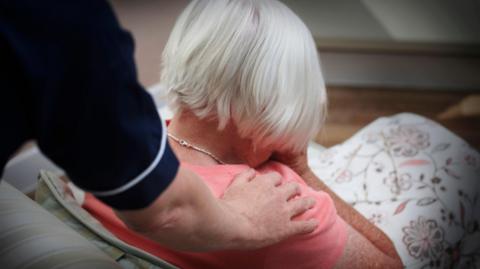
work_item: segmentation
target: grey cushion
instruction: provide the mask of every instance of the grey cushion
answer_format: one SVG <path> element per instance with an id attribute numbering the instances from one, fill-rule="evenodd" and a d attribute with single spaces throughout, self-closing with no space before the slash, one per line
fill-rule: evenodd
<path id="1" fill-rule="evenodd" d="M 66 268 L 70 269 L 83 268 L 117 269 L 121 267 L 113 260 L 85 239 L 35 203 L 23 194 L 5 182 L 0 182 L 0 267 L 12 269 L 21 268 L 29 269 L 38 268 Z"/>
<path id="2" fill-rule="evenodd" d="M 41 171 L 39 177 L 39 182 L 34 199 L 44 208 L 55 216 L 65 224 L 70 227 L 113 259 L 124 269 L 178 269 L 166 261 L 161 259 L 133 246 L 129 245 L 116 237 L 112 234 L 99 222 L 85 210 L 81 206 L 78 200 L 82 198 L 74 193 L 83 192 L 77 189 L 73 186 L 66 183 L 53 173 L 45 171 Z"/>

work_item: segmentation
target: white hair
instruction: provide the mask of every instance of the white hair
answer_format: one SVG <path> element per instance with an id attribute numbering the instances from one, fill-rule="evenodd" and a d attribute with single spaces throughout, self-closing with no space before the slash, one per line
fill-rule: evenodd
<path id="1" fill-rule="evenodd" d="M 304 148 L 317 133 L 324 122 L 326 107 L 326 92 L 316 47 L 310 32 L 304 24 L 288 7 L 276 0 L 195 0 L 190 3 L 177 20 L 163 53 L 161 82 L 167 91 L 170 106 L 175 111 L 186 109 L 193 111 L 199 118 L 212 117 L 219 121 L 219 130 L 224 128 L 231 119 L 235 123 L 241 136 L 252 138 L 256 145 L 274 145 L 282 149 L 289 149 L 297 151 Z"/>

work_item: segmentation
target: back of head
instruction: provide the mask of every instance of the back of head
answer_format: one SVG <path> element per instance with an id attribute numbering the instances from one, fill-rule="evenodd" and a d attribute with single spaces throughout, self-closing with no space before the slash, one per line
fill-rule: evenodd
<path id="1" fill-rule="evenodd" d="M 219 121 L 219 128 L 224 128 L 229 121 L 233 120 L 242 136 L 253 138 L 256 143 L 261 145 L 276 144 L 279 148 L 299 150 L 319 131 L 325 117 L 326 93 L 315 44 L 309 31 L 304 24 L 287 6 L 275 0 L 193 0 L 177 20 L 163 54 L 162 63 L 162 83 L 168 92 L 169 102 L 174 110 L 189 109 L 201 118 L 211 117 Z"/>

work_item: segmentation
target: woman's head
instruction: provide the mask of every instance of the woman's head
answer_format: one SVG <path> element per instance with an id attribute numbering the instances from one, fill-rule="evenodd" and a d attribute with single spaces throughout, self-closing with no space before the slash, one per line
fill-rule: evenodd
<path id="1" fill-rule="evenodd" d="M 326 104 L 326 94 L 315 45 L 310 32 L 299 18 L 283 4 L 274 0 L 193 0 L 177 20 L 163 54 L 162 65 L 162 83 L 168 91 L 169 102 L 174 110 L 191 110 L 197 117 L 218 120 L 220 130 L 230 123 L 235 124 L 241 136 L 251 138 L 255 144 L 264 147 L 273 145 L 280 150 L 285 149 L 301 150 L 319 130 L 324 120 Z"/>

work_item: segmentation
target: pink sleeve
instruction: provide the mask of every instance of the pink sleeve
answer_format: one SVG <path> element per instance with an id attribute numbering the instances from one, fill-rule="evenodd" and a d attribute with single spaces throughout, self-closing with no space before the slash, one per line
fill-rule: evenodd
<path id="1" fill-rule="evenodd" d="M 338 216 L 332 199 L 327 193 L 319 191 L 315 191 L 305 184 L 303 180 L 291 170 L 276 167 L 275 170 L 281 173 L 287 181 L 298 181 L 301 185 L 301 196 L 310 195 L 314 197 L 317 201 L 316 206 L 295 219 L 304 220 L 314 218 L 318 219 L 320 223 L 319 227 L 311 234 L 296 236 L 282 243 L 273 246 L 268 249 L 265 261 L 265 268 L 333 268 L 336 263 L 342 254 L 347 240 L 347 230 L 346 223 Z"/>

